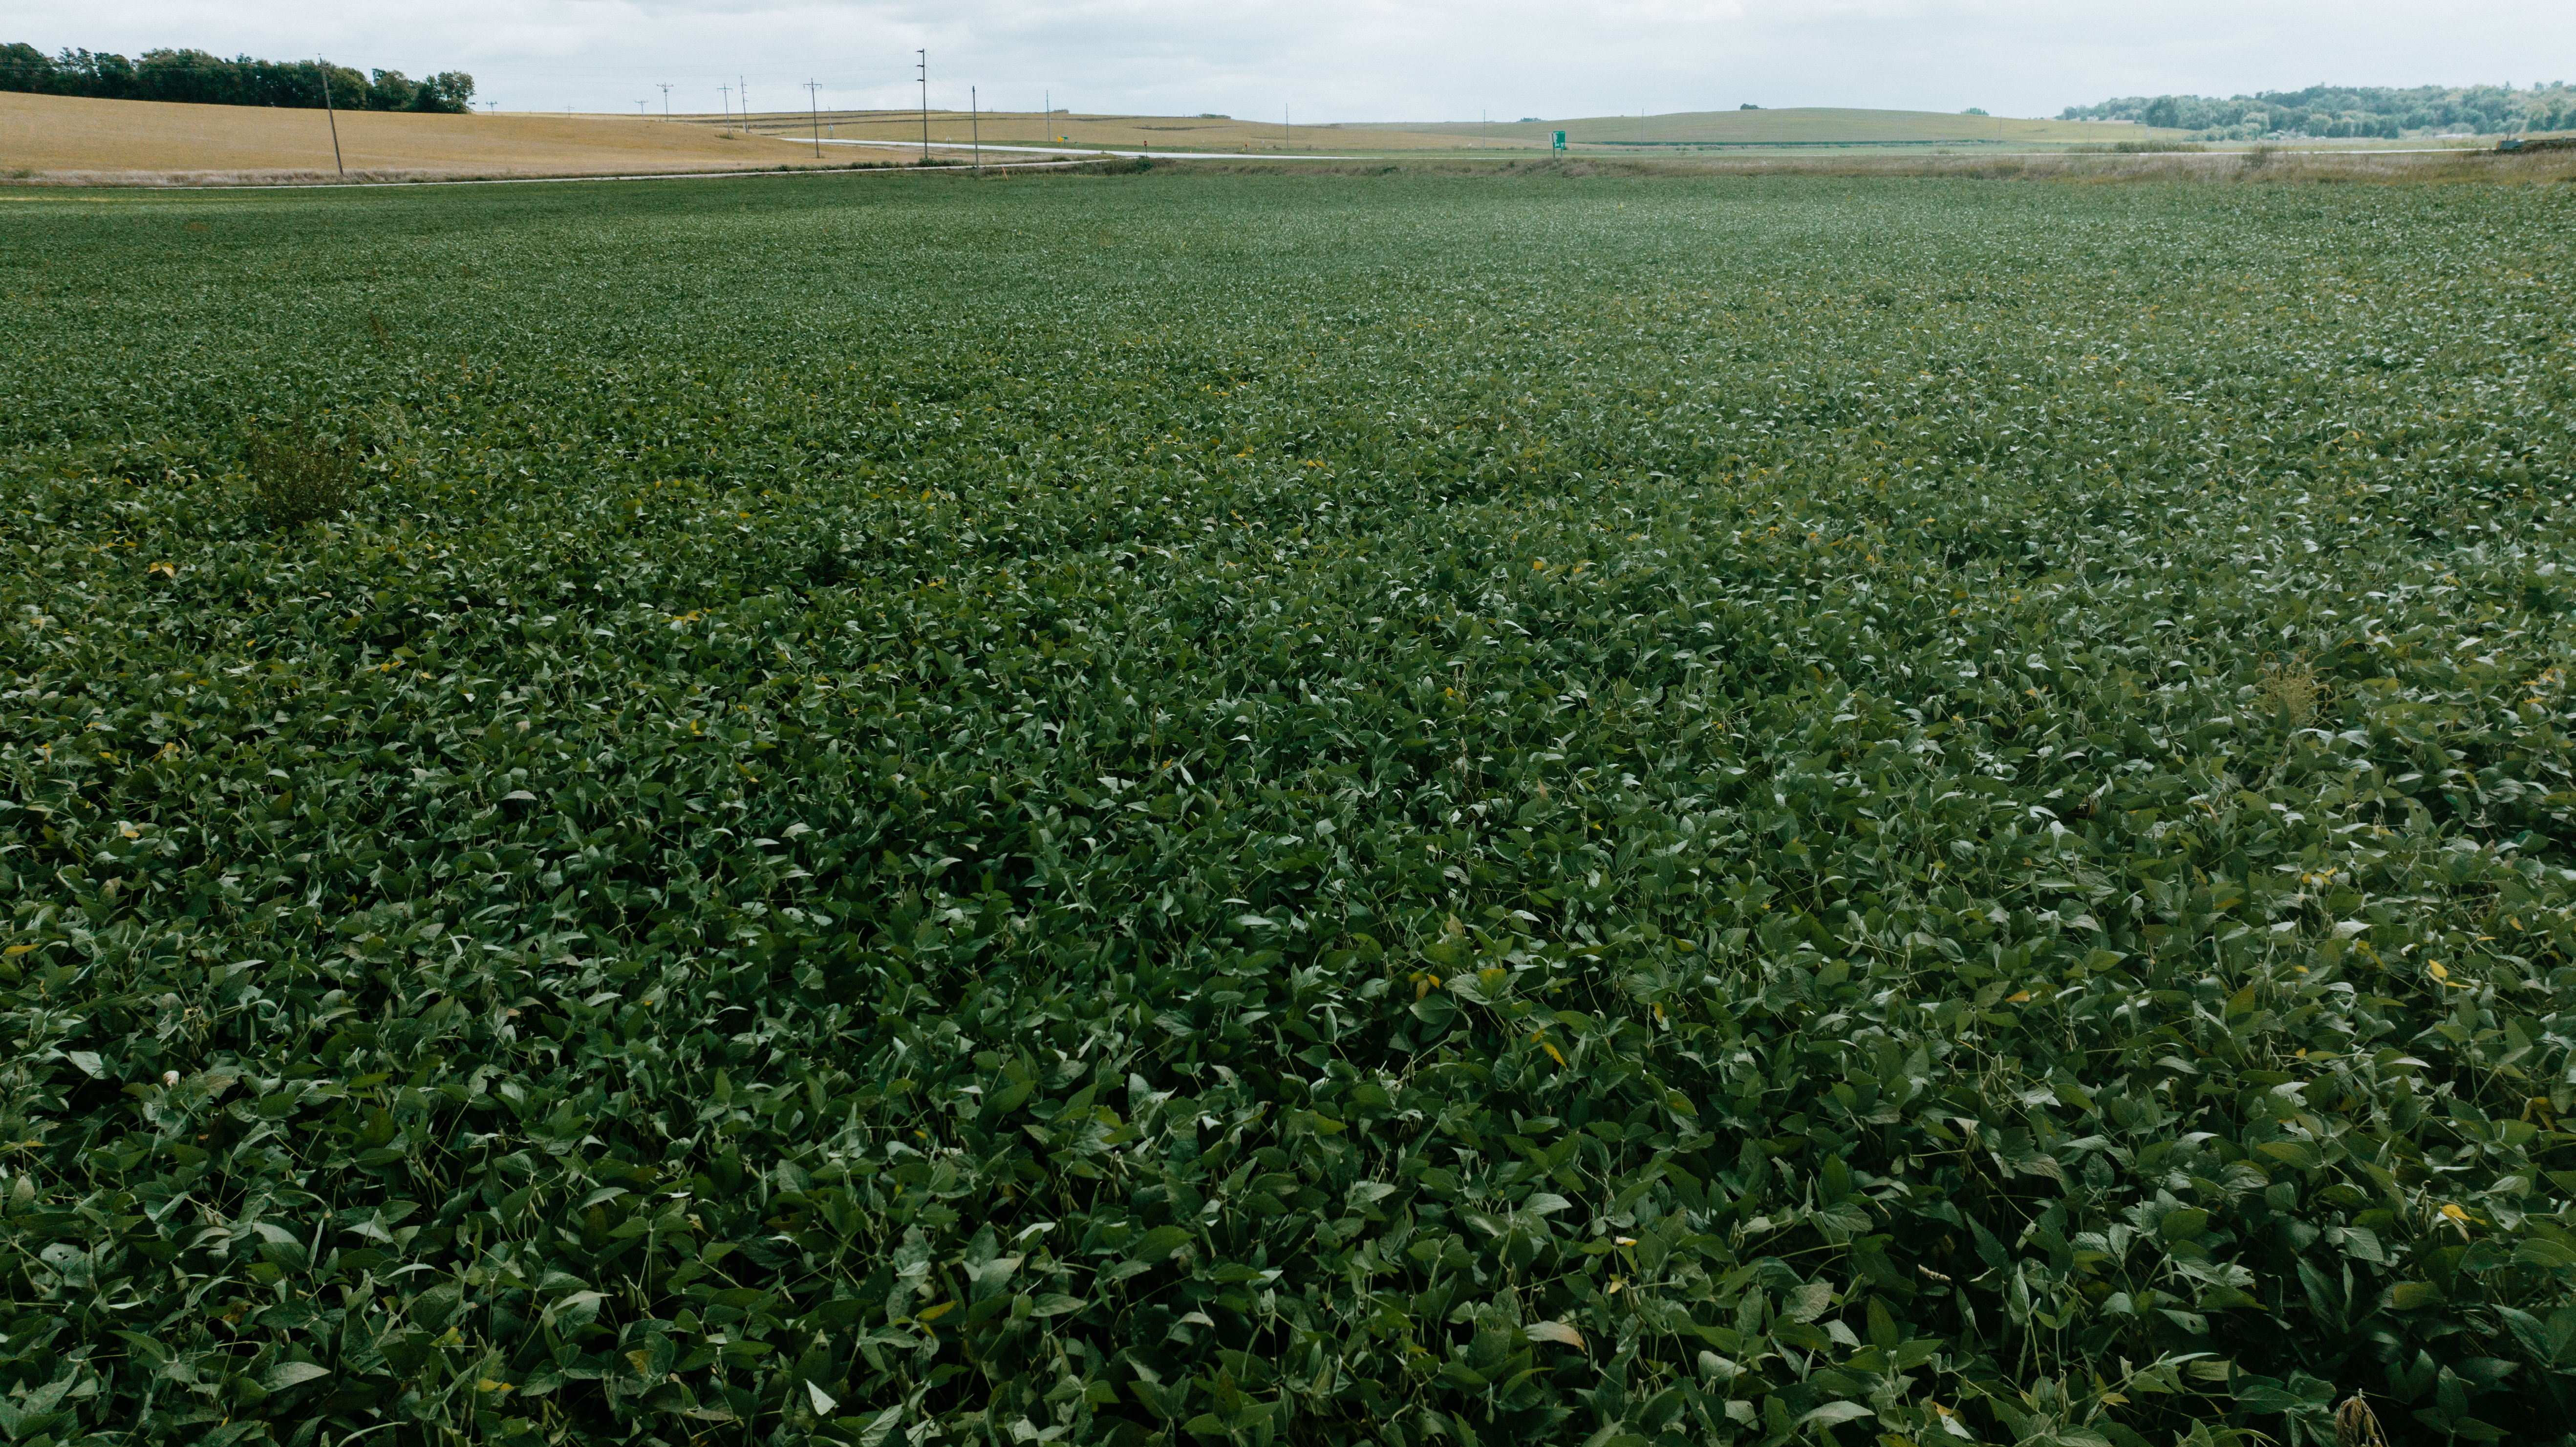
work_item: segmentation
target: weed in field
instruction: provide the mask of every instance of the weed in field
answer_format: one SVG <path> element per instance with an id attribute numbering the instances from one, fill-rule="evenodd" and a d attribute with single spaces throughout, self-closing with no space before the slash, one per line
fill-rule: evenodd
<path id="1" fill-rule="evenodd" d="M 248 452 L 253 498 L 263 520 L 272 528 L 286 530 L 334 517 L 346 510 L 355 497 L 359 481 L 358 469 L 344 451 L 300 434 L 287 436 L 263 436 L 253 441 Z"/>
<path id="2" fill-rule="evenodd" d="M 2266 660 L 2255 688 L 2257 700 L 2265 712 L 2280 719 L 2292 730 L 2306 727 L 2316 715 L 2317 707 L 2330 691 L 2304 657 L 2287 660 Z"/>

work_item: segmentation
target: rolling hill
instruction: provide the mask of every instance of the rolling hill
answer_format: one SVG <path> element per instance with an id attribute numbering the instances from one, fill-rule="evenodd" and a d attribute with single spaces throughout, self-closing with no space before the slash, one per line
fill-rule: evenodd
<path id="1" fill-rule="evenodd" d="M 1425 135 L 1546 146 L 1553 130 L 1564 129 L 1571 145 L 1632 148 L 1999 145 L 2048 145 L 2138 139 L 2160 134 L 2133 124 L 1993 117 L 1914 111 L 1803 107 L 1555 119 L 1486 124 L 1469 123 L 1389 124 L 1371 129 L 1397 129 Z"/>

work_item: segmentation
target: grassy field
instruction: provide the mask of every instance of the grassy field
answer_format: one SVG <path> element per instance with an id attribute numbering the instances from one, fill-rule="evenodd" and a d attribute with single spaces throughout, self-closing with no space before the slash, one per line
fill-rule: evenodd
<path id="1" fill-rule="evenodd" d="M 0 897 L 0 1424 L 16 1442 L 962 1442 L 2312 1444 L 2334 1402 L 2366 1391 L 2392 1443 L 2567 1440 L 2575 1365 L 2576 784 L 2569 776 L 2576 189 L 2002 185 L 1967 180 L 1117 177 L 845 178 L 360 193 L 13 193 L 0 200 Z"/>

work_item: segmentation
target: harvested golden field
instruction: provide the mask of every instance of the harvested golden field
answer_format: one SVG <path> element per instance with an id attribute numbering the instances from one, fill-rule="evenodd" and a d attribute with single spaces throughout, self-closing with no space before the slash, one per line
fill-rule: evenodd
<path id="1" fill-rule="evenodd" d="M 1526 124 L 1282 126 L 1224 117 L 931 111 L 926 128 L 933 148 L 954 162 L 978 136 L 987 155 L 1113 148 L 1206 156 L 1400 158 L 1410 167 L 1561 166 L 1569 174 L 1776 171 L 2123 179 L 2146 174 L 2264 180 L 2556 179 L 2576 165 L 2566 151 L 2509 159 L 2444 150 L 2413 156 L 2322 149 L 2141 157 L 2065 154 L 2065 133 L 2099 137 L 2106 128 L 2051 122 L 1964 118 L 2002 131 L 2010 153 L 1953 136 L 1963 118 L 1906 112 L 1776 111 L 1647 117 L 1644 144 L 1618 141 L 1609 131 L 1636 119 Z M 350 181 L 631 174 L 904 164 L 926 130 L 920 112 L 828 112 L 727 118 L 689 114 L 669 120 L 602 115 L 338 113 L 340 149 Z M 0 179 L 103 184 L 272 183 L 336 179 L 330 117 L 318 111 L 124 101 L 0 93 Z M 1577 156 L 1550 155 L 1543 133 L 1551 124 L 1569 129 Z"/>
<path id="2" fill-rule="evenodd" d="M 163 176 L 177 180 L 334 175 L 331 117 L 320 111 L 164 103 L 0 93 L 0 172 L 20 177 Z M 536 175 L 731 169 L 813 163 L 784 145 L 695 126 L 617 117 L 340 112 L 337 118 L 341 154 L 352 176 Z M 845 152 L 830 158 L 837 164 L 856 159 Z"/>
<path id="3" fill-rule="evenodd" d="M 927 133 L 934 148 L 967 145 L 979 139 L 985 148 L 1105 148 L 1237 154 L 1375 155 L 1381 152 L 1471 149 L 1474 139 L 1394 126 L 1307 125 L 1209 115 L 1193 116 L 985 111 L 980 114 L 933 109 L 927 115 Z M 746 124 L 764 135 L 803 141 L 818 135 L 826 142 L 919 145 L 926 127 L 921 111 L 844 110 L 817 112 L 754 113 Z M 715 116 L 689 115 L 680 120 L 714 133 L 734 129 L 744 122 Z M 1502 143 L 1515 150 L 1545 150 L 1544 139 L 1534 146 L 1521 141 Z"/>
<path id="4" fill-rule="evenodd" d="M 979 135 L 984 146 L 1085 146 L 1235 153 L 1370 155 L 1431 151 L 1534 153 L 1550 151 L 1552 131 L 1566 130 L 1573 149 L 1649 154 L 1724 148 L 1892 147 L 2055 148 L 2074 143 L 2179 138 L 2180 132 L 2150 132 L 2138 127 L 1903 111 L 1804 108 L 1613 117 L 1529 122 L 1399 122 L 1283 125 L 1281 118 L 1068 113 L 930 111 L 926 130 L 933 145 L 962 144 Z M 845 111 L 756 113 L 748 123 L 754 130 L 787 137 L 918 144 L 926 126 L 921 111 Z M 682 119 L 708 129 L 736 127 L 735 119 L 696 115 Z"/>

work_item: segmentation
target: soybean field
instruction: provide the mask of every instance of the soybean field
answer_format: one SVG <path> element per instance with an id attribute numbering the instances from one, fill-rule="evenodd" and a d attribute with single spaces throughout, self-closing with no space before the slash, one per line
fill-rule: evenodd
<path id="1" fill-rule="evenodd" d="M 2576 804 L 2568 670 L 2576 652 L 2576 187 L 1192 174 L 896 176 L 252 193 L 13 192 L 0 217 L 0 1431 L 17 1444 L 813 1443 L 2307 1447 L 2357 1393 L 2393 1444 L 2563 1441 L 2576 1412 Z"/>

